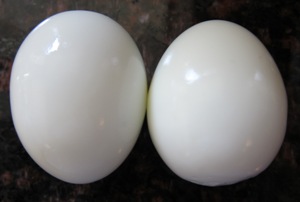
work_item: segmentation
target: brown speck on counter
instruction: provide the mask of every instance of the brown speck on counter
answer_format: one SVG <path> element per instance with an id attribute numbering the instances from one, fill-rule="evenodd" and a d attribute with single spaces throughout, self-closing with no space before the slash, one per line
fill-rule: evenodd
<path id="1" fill-rule="evenodd" d="M 292 0 L 268 0 L 264 1 L 250 0 L 235 1 L 231 0 L 104 0 L 54 0 L 50 1 L 28 0 L 24 1 L 8 0 L 0 0 L 0 201 L 8 202 L 13 201 L 132 201 L 259 201 L 275 201 L 296 202 L 300 201 L 300 55 L 300 1 Z M 282 75 L 286 87 L 289 105 L 287 130 L 284 142 L 278 155 L 271 165 L 257 177 L 232 185 L 212 188 L 194 184 L 181 179 L 174 174 L 163 162 L 155 150 L 150 138 L 146 120 L 143 126 L 136 145 L 124 163 L 110 175 L 103 179 L 93 183 L 84 185 L 69 184 L 54 178 L 41 169 L 29 156 L 22 146 L 14 128 L 10 112 L 9 95 L 9 78 L 13 61 L 16 53 L 23 40 L 36 25 L 46 18 L 61 11 L 78 10 L 92 10 L 108 16 L 115 20 L 127 30 L 137 44 L 145 62 L 148 84 L 150 83 L 157 64 L 164 52 L 172 41 L 185 30 L 195 24 L 206 20 L 217 19 L 227 20 L 240 24 L 256 35 L 267 48 L 274 58 Z"/>
<path id="2" fill-rule="evenodd" d="M 12 66 L 12 61 L 11 59 L 6 57 L 2 58 L 0 56 L 0 92 L 7 92 L 9 89 L 9 83 L 10 77 Z"/>

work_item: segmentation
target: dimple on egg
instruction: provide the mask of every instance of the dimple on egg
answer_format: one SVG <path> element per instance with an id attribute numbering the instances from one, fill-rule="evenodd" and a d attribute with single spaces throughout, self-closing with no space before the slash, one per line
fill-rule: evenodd
<path id="1" fill-rule="evenodd" d="M 37 164 L 52 175 L 64 181 L 72 183 L 89 183 L 105 177 L 112 172 L 125 160 L 136 141 L 142 125 L 145 113 L 147 86 L 143 60 L 133 40 L 121 26 L 111 19 L 99 13 L 88 11 L 69 11 L 54 15 L 41 23 L 27 36 L 17 53 L 13 66 L 10 87 L 10 93 L 12 113 L 14 124 L 19 137 L 24 147 Z"/>
<path id="2" fill-rule="evenodd" d="M 287 99 L 283 82 L 275 62 L 263 44 L 252 34 L 241 26 L 230 22 L 218 20 L 212 20 L 195 25 L 180 35 L 168 48 L 161 59 L 155 71 L 149 91 L 147 119 L 152 140 L 158 152 L 164 161 L 178 176 L 194 183 L 211 186 L 231 184 L 256 176 L 268 167 L 275 157 L 280 148 L 285 134 L 287 114 Z"/>

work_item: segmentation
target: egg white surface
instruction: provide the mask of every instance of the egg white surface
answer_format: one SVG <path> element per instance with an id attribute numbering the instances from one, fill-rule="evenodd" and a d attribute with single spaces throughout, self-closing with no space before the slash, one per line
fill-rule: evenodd
<path id="1" fill-rule="evenodd" d="M 279 150 L 285 135 L 287 115 L 287 101 L 285 89 L 281 76 L 273 59 L 262 43 L 249 31 L 234 23 L 218 20 L 212 20 L 195 25 L 180 35 L 168 48 L 161 59 L 156 69 L 149 91 L 147 116 L 151 138 L 160 155 L 169 168 L 182 178 L 195 183 L 210 186 L 232 184 L 256 176 L 268 167 L 275 157 Z"/>
<path id="2" fill-rule="evenodd" d="M 147 89 L 146 76 L 143 61 L 137 47 L 131 37 L 121 26 L 111 19 L 99 13 L 88 11 L 69 11 L 54 15 L 40 23 L 26 38 L 18 51 L 13 66 L 10 87 L 11 106 L 14 124 L 19 137 L 23 145 L 34 161 L 50 174 L 64 181 L 72 183 L 89 183 L 105 177 L 116 169 L 128 156 L 136 141 L 142 125 L 145 114 Z"/>

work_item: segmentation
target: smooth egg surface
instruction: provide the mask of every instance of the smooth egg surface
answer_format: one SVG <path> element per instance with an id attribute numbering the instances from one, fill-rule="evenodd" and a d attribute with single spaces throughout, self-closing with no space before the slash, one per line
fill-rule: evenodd
<path id="1" fill-rule="evenodd" d="M 287 98 L 283 82 L 278 69 L 273 59 L 265 47 L 254 35 L 244 28 L 234 23 L 218 20 L 212 20 L 195 25 L 180 35 L 168 48 L 161 59 L 154 74 L 149 92 L 147 117 L 151 138 L 157 150 L 161 157 L 171 170 L 184 179 L 201 185 L 214 186 L 232 184 L 256 176 L 268 167 L 278 153 L 285 135 L 287 115 Z"/>
<path id="2" fill-rule="evenodd" d="M 136 141 L 142 125 L 145 114 L 147 86 L 146 77 L 143 60 L 137 47 L 133 40 L 121 26 L 111 19 L 99 13 L 88 11 L 67 11 L 53 16 L 40 23 L 26 38 L 19 49 L 14 61 L 10 85 L 10 95 L 13 120 L 18 135 L 24 147 L 37 164 L 50 174 L 64 181 L 72 183 L 89 183 L 105 177 L 116 169 L 128 156 Z"/>

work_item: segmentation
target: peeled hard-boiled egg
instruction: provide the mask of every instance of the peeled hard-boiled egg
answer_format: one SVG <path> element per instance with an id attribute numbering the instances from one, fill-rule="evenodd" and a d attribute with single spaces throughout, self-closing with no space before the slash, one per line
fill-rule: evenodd
<path id="1" fill-rule="evenodd" d="M 50 174 L 64 181 L 72 183 L 89 183 L 105 177 L 116 169 L 126 158 L 135 144 L 142 125 L 145 114 L 147 86 L 143 60 L 137 47 L 131 37 L 121 26 L 111 19 L 99 13 L 88 11 L 68 11 L 53 16 L 40 23 L 25 39 L 17 53 L 13 66 L 10 87 L 10 95 L 13 120 L 18 135 L 24 147 L 37 164 Z"/>
<path id="2" fill-rule="evenodd" d="M 268 51 L 256 37 L 244 28 L 234 23 L 218 20 L 212 20 L 195 25 L 180 35 L 168 48 L 161 59 L 154 74 L 149 93 L 147 119 L 152 140 L 161 157 L 171 170 L 183 179 L 202 185 L 212 186 L 232 184 L 255 176 L 265 170 L 274 159 L 280 148 L 285 135 L 287 115 L 287 101 L 285 89 L 281 76 L 275 63 Z"/>

